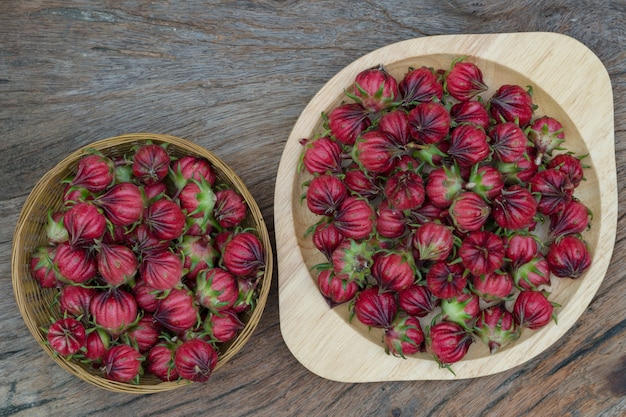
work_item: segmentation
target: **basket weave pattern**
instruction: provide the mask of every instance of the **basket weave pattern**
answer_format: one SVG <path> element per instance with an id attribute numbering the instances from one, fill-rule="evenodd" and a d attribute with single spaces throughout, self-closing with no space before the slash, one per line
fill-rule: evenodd
<path id="1" fill-rule="evenodd" d="M 138 384 L 127 384 L 106 379 L 88 365 L 75 361 L 69 361 L 57 355 L 46 342 L 46 336 L 41 327 L 50 323 L 50 318 L 57 319 L 61 317 L 60 309 L 51 305 L 58 290 L 41 288 L 30 274 L 29 265 L 30 257 L 34 249 L 47 243 L 46 228 L 48 210 L 61 209 L 64 186 L 60 181 L 75 173 L 77 161 L 92 150 L 97 150 L 110 157 L 122 156 L 129 153 L 133 147 L 151 141 L 156 144 L 168 143 L 168 153 L 174 158 L 191 155 L 207 158 L 216 173 L 216 184 L 224 183 L 242 195 L 248 207 L 248 213 L 241 226 L 254 228 L 265 249 L 265 271 L 259 282 L 256 306 L 242 317 L 245 326 L 233 340 L 219 347 L 219 359 L 214 371 L 218 369 L 234 356 L 250 338 L 260 319 L 270 290 L 273 262 L 271 246 L 268 232 L 259 208 L 242 181 L 224 162 L 202 147 L 183 139 L 167 135 L 144 133 L 124 135 L 98 141 L 79 149 L 66 157 L 40 179 L 28 197 L 19 216 L 13 239 L 12 264 L 12 282 L 17 304 L 24 321 L 36 340 L 55 362 L 71 373 L 85 381 L 110 391 L 143 394 L 165 391 L 187 385 L 188 381 L 176 382 L 163 382 L 151 375 L 142 376 Z"/>

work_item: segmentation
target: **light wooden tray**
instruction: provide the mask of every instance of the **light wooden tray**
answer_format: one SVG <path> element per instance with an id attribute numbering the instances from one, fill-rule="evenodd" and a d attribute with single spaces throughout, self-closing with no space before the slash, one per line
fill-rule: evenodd
<path id="1" fill-rule="evenodd" d="M 549 347 L 568 331 L 588 306 L 606 274 L 615 242 L 617 215 L 617 187 L 614 148 L 613 100 L 609 76 L 599 59 L 581 43 L 567 36 L 551 33 L 515 33 L 511 34 L 452 35 L 412 39 L 387 46 L 363 56 L 340 71 L 314 96 L 297 121 L 286 144 L 278 170 L 275 197 L 275 222 L 279 278 L 280 325 L 285 342 L 298 361 L 312 372 L 327 379 L 346 382 L 459 379 L 483 376 L 507 370 L 528 361 Z M 558 325 L 553 322 L 538 331 L 525 330 L 516 343 L 491 356 L 480 340 L 473 344 L 466 358 L 453 365 L 454 374 L 440 366 L 426 353 L 402 359 L 385 354 L 381 341 L 382 333 L 348 322 L 348 309 L 344 305 L 331 310 L 318 291 L 310 267 L 325 260 L 305 236 L 306 230 L 316 219 L 301 202 L 302 184 L 308 175 L 297 171 L 302 148 L 298 140 L 311 137 L 322 129 L 320 115 L 345 99 L 344 92 L 360 71 L 381 64 L 396 78 L 401 78 L 410 65 L 447 69 L 454 58 L 466 56 L 480 67 L 491 90 L 483 94 L 487 99 L 500 84 L 533 85 L 533 100 L 539 107 L 535 115 L 550 115 L 561 121 L 565 128 L 567 149 L 581 155 L 590 154 L 584 161 L 591 167 L 585 171 L 586 180 L 575 193 L 593 212 L 592 229 L 584 233 L 593 257 L 590 269 L 578 280 L 553 279 L 551 300 L 559 303 Z"/>

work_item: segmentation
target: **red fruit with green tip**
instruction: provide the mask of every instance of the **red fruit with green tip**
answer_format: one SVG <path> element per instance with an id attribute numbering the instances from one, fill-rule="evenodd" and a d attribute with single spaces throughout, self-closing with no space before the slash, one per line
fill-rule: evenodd
<path id="1" fill-rule="evenodd" d="M 446 259 L 452 251 L 454 244 L 454 238 L 453 233 L 450 227 L 437 222 L 428 222 L 418 227 L 413 234 L 412 244 L 419 254 L 419 260 L 424 261 L 441 261 Z"/>
<path id="2" fill-rule="evenodd" d="M 474 192 L 487 201 L 491 201 L 501 192 L 505 185 L 503 176 L 498 169 L 491 165 L 475 165 L 471 170 L 469 175 L 468 182 L 464 184 L 466 189 Z"/>
<path id="3" fill-rule="evenodd" d="M 183 262 L 180 256 L 169 250 L 163 252 L 147 255 L 142 258 L 139 268 L 139 274 L 148 286 L 156 290 L 169 290 L 179 285 L 183 276 Z"/>
<path id="4" fill-rule="evenodd" d="M 571 183 L 577 188 L 584 178 L 584 170 L 580 159 L 574 155 L 568 154 L 557 154 L 548 163 L 546 167 L 549 169 L 555 169 L 566 173 Z"/>
<path id="5" fill-rule="evenodd" d="M 591 212 L 584 204 L 577 200 L 572 200 L 564 207 L 562 211 L 555 213 L 550 216 L 550 225 L 549 227 L 550 235 L 553 239 L 557 240 L 566 235 L 580 234 L 588 228 L 591 216 Z"/>
<path id="6" fill-rule="evenodd" d="M 520 330 L 516 324 L 512 314 L 501 305 L 497 305 L 483 309 L 474 329 L 475 334 L 488 346 L 491 354 L 493 354 L 505 347 L 520 337 Z"/>
<path id="7" fill-rule="evenodd" d="M 537 212 L 537 201 L 528 189 L 518 185 L 513 185 L 504 189 L 494 200 L 492 212 L 493 218 L 500 227 L 511 230 L 517 230 L 529 227 L 534 224 L 534 217 Z"/>
<path id="8" fill-rule="evenodd" d="M 547 325 L 552 319 L 555 305 L 549 301 L 546 293 L 542 291 L 521 291 L 518 295 L 514 304 L 512 313 L 516 323 L 519 327 L 533 329 L 538 329 Z"/>
<path id="9" fill-rule="evenodd" d="M 40 287 L 45 288 L 57 288 L 58 282 L 53 260 L 56 253 L 56 246 L 40 246 L 34 250 L 31 256 L 29 264 L 29 270 L 32 277 L 33 277 Z"/>
<path id="10" fill-rule="evenodd" d="M 328 127 L 333 137 L 341 143 L 348 146 L 353 146 L 360 134 L 370 127 L 371 122 L 368 116 L 369 112 L 360 104 L 356 103 L 347 103 L 339 106 L 333 109 L 328 115 Z"/>
<path id="11" fill-rule="evenodd" d="M 236 276 L 245 277 L 252 277 L 257 276 L 264 270 L 265 264 L 265 250 L 261 242 L 257 236 L 250 232 L 241 232 L 234 235 L 225 245 L 222 252 L 222 259 L 225 269 Z"/>
<path id="12" fill-rule="evenodd" d="M 318 275 L 317 280 L 318 289 L 328 304 L 331 308 L 349 301 L 353 299 L 359 289 L 359 287 L 354 280 L 350 280 L 348 275 L 342 274 L 336 274 L 331 270 L 321 270 Z"/>
<path id="13" fill-rule="evenodd" d="M 489 115 L 485 107 L 481 102 L 473 100 L 468 101 L 464 101 L 455 104 L 450 108 L 450 112 L 453 126 L 464 124 L 473 124 L 486 130 L 490 124 Z"/>
<path id="14" fill-rule="evenodd" d="M 187 183 L 193 180 L 202 182 L 205 181 L 211 186 L 215 183 L 216 175 L 209 161 L 204 158 L 190 155 L 185 155 L 171 162 L 168 176 L 177 192 L 178 191 L 182 190 Z"/>
<path id="15" fill-rule="evenodd" d="M 539 247 L 538 238 L 531 234 L 512 234 L 505 239 L 505 256 L 508 260 L 512 268 L 515 268 L 528 262 L 536 256 L 539 252 Z"/>
<path id="16" fill-rule="evenodd" d="M 195 291 L 197 303 L 213 312 L 224 310 L 232 307 L 238 298 L 239 290 L 235 277 L 229 272 L 221 268 L 212 268 L 202 270 L 198 273 L 196 281 L 197 283 Z"/>
<path id="17" fill-rule="evenodd" d="M 235 338 L 240 331 L 246 326 L 237 315 L 236 312 L 231 309 L 228 309 L 210 314 L 204 322 L 204 330 L 210 335 L 212 340 L 221 343 L 225 343 Z"/>
<path id="18" fill-rule="evenodd" d="M 410 68 L 398 84 L 399 90 L 405 104 L 409 106 L 424 102 L 430 102 L 436 100 L 441 100 L 443 96 L 443 87 L 434 71 L 430 68 L 423 67 L 419 68 Z"/>
<path id="19" fill-rule="evenodd" d="M 444 165 L 434 169 L 428 173 L 426 179 L 425 192 L 430 202 L 437 207 L 446 208 L 450 206 L 457 195 L 462 191 L 464 182 L 459 170 L 455 165 L 449 167 Z"/>
<path id="20" fill-rule="evenodd" d="M 69 237 L 69 243 L 73 246 L 87 246 L 93 244 L 95 240 L 102 238 L 106 230 L 106 217 L 99 211 L 97 207 L 90 203 L 80 202 L 75 204 L 66 211 L 63 217 L 63 222 Z"/>
<path id="21" fill-rule="evenodd" d="M 445 79 L 445 88 L 448 94 L 454 98 L 461 101 L 469 100 L 479 94 L 487 90 L 487 86 L 484 81 L 482 72 L 478 66 L 471 62 L 456 61 L 447 73 Z"/>
<path id="22" fill-rule="evenodd" d="M 384 290 L 397 291 L 401 291 L 411 285 L 415 279 L 415 274 L 413 260 L 410 254 L 402 252 L 385 252 L 377 252 L 373 257 L 373 264 L 371 270 L 371 275 L 377 282 L 380 288 Z"/>
<path id="23" fill-rule="evenodd" d="M 195 382 L 207 382 L 218 361 L 218 356 L 214 347 L 209 343 L 201 339 L 193 338 L 185 341 L 177 347 L 174 353 L 174 362 L 175 368 L 180 377 Z"/>
<path id="24" fill-rule="evenodd" d="M 525 263 L 518 266 L 512 270 L 512 276 L 516 286 L 521 289 L 526 290 L 536 290 L 543 285 L 550 286 L 550 268 L 546 259 L 542 254 L 538 253 L 532 259 Z"/>
<path id="25" fill-rule="evenodd" d="M 171 240 L 179 238 L 182 234 L 184 230 L 186 222 L 185 215 L 180 206 L 173 201 L 166 198 L 162 198 L 149 205 L 145 210 L 143 216 L 143 222 L 147 227 L 150 233 L 159 240 Z"/>
<path id="26" fill-rule="evenodd" d="M 350 192 L 354 193 L 366 199 L 371 200 L 380 195 L 381 191 L 377 175 L 365 172 L 359 168 L 357 164 L 353 163 L 346 169 L 343 182 Z"/>
<path id="27" fill-rule="evenodd" d="M 49 243 L 56 244 L 70 240 L 69 239 L 69 235 L 64 223 L 63 217 L 64 215 L 63 211 L 54 212 L 49 209 L 47 217 L 47 222 L 45 226 L 46 238 L 47 236 Z"/>
<path id="28" fill-rule="evenodd" d="M 125 243 L 136 253 L 140 256 L 147 256 L 151 254 L 161 253 L 162 252 L 168 250 L 170 241 L 158 238 L 154 234 L 150 232 L 150 228 L 145 224 L 140 224 L 127 234 L 127 240 Z"/>
<path id="29" fill-rule="evenodd" d="M 385 346 L 385 353 L 404 358 L 407 355 L 411 355 L 422 351 L 425 338 L 421 325 L 418 319 L 405 314 L 401 314 L 392 322 L 391 326 L 384 331 L 383 342 Z"/>
<path id="30" fill-rule="evenodd" d="M 545 156 L 552 155 L 553 151 L 561 149 L 560 145 L 564 142 L 565 138 L 562 124 L 555 118 L 547 116 L 543 116 L 535 120 L 532 124 L 528 133 L 529 140 L 533 143 L 537 153 L 536 157 L 534 161 L 536 165 L 541 165 Z"/>
<path id="31" fill-rule="evenodd" d="M 306 195 L 307 206 L 311 212 L 319 215 L 330 216 L 334 215 L 343 201 L 349 195 L 346 187 L 338 177 L 327 174 L 314 177 L 309 184 Z"/>
<path id="32" fill-rule="evenodd" d="M 467 282 L 467 278 L 465 274 L 465 269 L 461 263 L 453 263 L 445 261 L 436 261 L 431 265 L 426 274 L 426 284 L 429 290 L 437 297 L 442 299 L 454 297 L 460 295 L 466 286 Z"/>
<path id="33" fill-rule="evenodd" d="M 153 184 L 162 181 L 167 175 L 169 171 L 171 159 L 164 147 L 154 144 L 144 144 L 137 148 L 133 156 L 132 173 L 134 177 L 144 184 Z"/>
<path id="34" fill-rule="evenodd" d="M 512 122 L 517 124 L 522 128 L 528 125 L 532 118 L 534 107 L 531 95 L 529 91 L 518 85 L 510 85 L 506 84 L 499 87 L 499 88 L 489 100 L 488 104 L 490 113 L 492 117 L 497 123 L 504 122 Z"/>
<path id="35" fill-rule="evenodd" d="M 396 143 L 391 135 L 378 129 L 374 129 L 365 132 L 358 138 L 353 148 L 353 159 L 363 167 L 367 172 L 375 174 L 384 174 L 392 170 L 403 151 L 400 146 Z"/>
<path id="36" fill-rule="evenodd" d="M 224 189 L 216 192 L 215 195 L 216 199 L 213 211 L 213 217 L 222 228 L 233 228 L 241 224 L 241 222 L 245 219 L 246 215 L 247 206 L 245 201 L 241 194 L 232 189 Z"/>
<path id="37" fill-rule="evenodd" d="M 97 246 L 97 258 L 98 272 L 107 284 L 116 287 L 133 282 L 136 274 L 139 268 L 139 262 L 134 252 L 127 246 L 120 244 L 109 244 L 102 242 Z"/>
<path id="38" fill-rule="evenodd" d="M 447 109 L 441 103 L 435 102 L 425 102 L 419 104 L 408 113 L 408 122 L 411 135 L 417 143 L 428 144 L 434 144 L 439 142 L 447 136 L 451 125 L 451 117 Z"/>
<path id="39" fill-rule="evenodd" d="M 73 187 L 81 187 L 86 189 L 93 193 L 100 193 L 109 187 L 113 182 L 115 178 L 114 173 L 115 166 L 113 161 L 104 155 L 96 154 L 80 157 L 76 167 L 76 173 L 68 184 Z"/>
<path id="40" fill-rule="evenodd" d="M 145 207 L 144 197 L 139 187 L 132 183 L 128 182 L 124 182 L 115 185 L 108 190 L 103 194 L 94 199 L 93 204 L 101 208 L 105 216 L 112 224 L 122 226 L 128 226 L 140 220 Z"/>
<path id="41" fill-rule="evenodd" d="M 376 231 L 380 236 L 391 239 L 398 238 L 405 234 L 409 221 L 402 210 L 391 208 L 388 202 L 384 201 L 379 205 L 376 220 Z"/>
<path id="42" fill-rule="evenodd" d="M 161 343 L 152 347 L 147 353 L 145 365 L 146 371 L 154 375 L 162 381 L 176 381 L 179 377 L 178 373 L 174 365 L 173 356 L 173 352 L 174 348 L 165 343 Z"/>
<path id="43" fill-rule="evenodd" d="M 399 145 L 404 146 L 412 139 L 410 131 L 407 113 L 402 109 L 396 109 L 382 115 L 378 121 L 378 129 L 383 132 L 389 134 L 394 142 Z"/>
<path id="44" fill-rule="evenodd" d="M 210 235 L 201 235 L 197 236 L 185 234 L 179 242 L 178 247 L 183 257 L 183 267 L 186 272 L 186 276 L 190 279 L 194 280 L 199 272 L 204 269 L 211 268 L 218 262 L 219 254 L 218 250 L 214 246 L 214 242 Z"/>
<path id="45" fill-rule="evenodd" d="M 154 321 L 151 315 L 148 314 L 141 317 L 136 325 L 129 329 L 126 335 L 130 343 L 138 349 L 140 353 L 145 353 L 151 349 L 155 345 L 159 342 L 161 333 L 157 325 Z"/>
<path id="46" fill-rule="evenodd" d="M 423 317 L 433 312 L 440 304 L 440 299 L 431 292 L 426 285 L 413 284 L 398 293 L 398 298 L 399 308 L 403 311 L 412 316 Z"/>
<path id="47" fill-rule="evenodd" d="M 391 106 L 399 97 L 399 91 L 397 82 L 394 77 L 389 74 L 382 65 L 362 71 L 355 77 L 355 84 L 352 97 L 358 102 L 363 105 L 363 107 L 372 112 L 378 112 Z"/>
<path id="48" fill-rule="evenodd" d="M 102 328 L 114 338 L 118 337 L 137 322 L 138 316 L 138 310 L 136 301 L 133 295 L 126 291 L 119 288 L 111 288 L 100 293 L 93 297 L 90 306 L 90 312 L 95 324 Z"/>
<path id="49" fill-rule="evenodd" d="M 184 287 L 179 288 L 174 288 L 167 292 L 165 296 L 160 299 L 156 309 L 153 314 L 153 320 L 175 334 L 183 334 L 187 331 L 195 327 L 198 321 L 198 308 L 193 293 Z"/>
<path id="50" fill-rule="evenodd" d="M 302 161 L 305 168 L 311 175 L 331 173 L 332 174 L 341 172 L 341 160 L 342 148 L 336 141 L 328 137 L 322 137 L 310 142 L 306 143 Z"/>
<path id="51" fill-rule="evenodd" d="M 137 303 L 138 307 L 148 313 L 153 313 L 157 308 L 162 291 L 154 289 L 147 285 L 144 279 L 140 278 L 136 280 L 135 285 L 131 288 L 131 292 L 135 298 Z"/>
<path id="52" fill-rule="evenodd" d="M 546 258 L 552 273 L 556 276 L 562 278 L 569 278 L 574 279 L 578 278 L 588 269 L 591 264 L 591 257 L 586 242 L 581 238 L 575 235 L 566 235 L 551 244 Z"/>
<path id="53" fill-rule="evenodd" d="M 103 358 L 101 368 L 105 377 L 108 379 L 124 383 L 130 382 L 138 378 L 141 370 L 141 364 L 143 360 L 143 356 L 134 348 L 125 344 L 120 344 L 111 347 L 107 350 Z"/>
<path id="54" fill-rule="evenodd" d="M 334 224 L 333 222 L 322 222 L 316 226 L 312 234 L 312 241 L 315 247 L 330 260 L 334 251 L 341 243 L 344 239 L 344 237 Z"/>
<path id="55" fill-rule="evenodd" d="M 93 364 L 97 366 L 101 364 L 105 354 L 111 345 L 110 336 L 103 329 L 95 329 L 88 333 L 85 345 L 84 357 Z"/>
<path id="56" fill-rule="evenodd" d="M 188 216 L 202 219 L 204 224 L 213 218 L 213 214 L 217 199 L 216 195 L 209 183 L 205 181 L 202 182 L 193 180 L 187 183 L 180 192 L 178 196 L 180 207 Z"/>
<path id="57" fill-rule="evenodd" d="M 428 328 L 426 336 L 426 350 L 431 353 L 437 362 L 441 367 L 446 367 L 463 359 L 467 353 L 471 344 L 473 343 L 472 333 L 458 324 L 446 321 L 442 321 Z"/>
<path id="58" fill-rule="evenodd" d="M 573 199 L 574 186 L 565 172 L 553 169 L 545 169 L 536 173 L 530 180 L 530 191 L 539 197 L 537 210 L 544 215 L 550 215 L 561 212 L 565 207 Z"/>
<path id="59" fill-rule="evenodd" d="M 450 135 L 449 146 L 445 152 L 460 168 L 470 168 L 486 159 L 490 153 L 490 149 L 485 131 L 480 127 L 468 124 L 464 124 L 453 128 Z"/>
<path id="60" fill-rule="evenodd" d="M 464 292 L 454 297 L 443 299 L 441 301 L 441 307 L 443 315 L 443 319 L 458 324 L 467 329 L 471 329 L 475 321 L 480 316 L 480 300 L 477 295 Z"/>
<path id="61" fill-rule="evenodd" d="M 494 272 L 504 265 L 504 258 L 505 250 L 503 240 L 499 236 L 492 232 L 486 231 L 475 231 L 468 234 L 463 240 L 458 252 L 464 266 L 474 275 L 480 276 Z"/>
<path id="62" fill-rule="evenodd" d="M 334 274 L 347 275 L 350 281 L 354 281 L 359 285 L 364 284 L 371 273 L 371 269 L 373 262 L 374 248 L 366 241 L 359 241 L 348 238 L 342 242 L 332 254 L 332 262 Z"/>
<path id="63" fill-rule="evenodd" d="M 63 314 L 67 314 L 76 317 L 74 318 L 83 317 L 87 318 L 90 313 L 90 305 L 93 298 L 97 295 L 97 291 L 93 288 L 76 285 L 65 285 L 60 290 L 58 297 L 59 306 Z"/>
<path id="64" fill-rule="evenodd" d="M 473 275 L 471 279 L 471 287 L 472 291 L 484 300 L 491 301 L 506 299 L 513 293 L 514 283 L 512 276 L 507 272 L 494 271 L 494 272 L 478 276 Z"/>
<path id="65" fill-rule="evenodd" d="M 503 162 L 508 163 L 514 163 L 518 161 L 524 156 L 528 140 L 522 129 L 516 124 L 512 122 L 503 122 L 492 126 L 489 130 L 490 146 L 493 151 L 494 157 Z"/>
<path id="66" fill-rule="evenodd" d="M 374 229 L 374 223 L 376 216 L 372 207 L 367 201 L 357 197 L 349 196 L 343 200 L 336 213 L 333 221 L 339 232 L 347 238 L 356 240 L 368 238 L 372 233 Z"/>
<path id="67" fill-rule="evenodd" d="M 351 319 L 355 314 L 360 323 L 370 327 L 381 328 L 385 329 L 390 327 L 398 310 L 397 303 L 393 292 L 387 291 L 383 291 L 379 286 L 373 286 L 359 292 L 356 297 L 350 313 Z"/>
<path id="68" fill-rule="evenodd" d="M 422 178 L 420 174 L 412 171 L 398 171 L 387 178 L 384 190 L 384 194 L 391 208 L 402 210 L 411 210 L 419 208 L 425 200 L 426 195 Z"/>
<path id="69" fill-rule="evenodd" d="M 449 214 L 455 227 L 463 233 L 471 232 L 480 230 L 486 223 L 489 218 L 492 208 L 481 196 L 474 192 L 470 191 L 466 191 L 457 195 L 452 202 L 449 209 Z"/>
<path id="70" fill-rule="evenodd" d="M 77 353 L 86 344 L 86 333 L 84 325 L 74 318 L 69 317 L 59 319 L 49 326 L 46 336 L 47 341 L 52 349 L 61 356 L 67 357 Z"/>

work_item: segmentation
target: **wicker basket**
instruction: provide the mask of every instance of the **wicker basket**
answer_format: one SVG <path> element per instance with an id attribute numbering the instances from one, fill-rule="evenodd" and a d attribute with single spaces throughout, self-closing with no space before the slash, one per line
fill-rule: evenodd
<path id="1" fill-rule="evenodd" d="M 151 375 L 142 376 L 138 384 L 121 383 L 104 378 L 89 366 L 77 361 L 69 361 L 55 354 L 46 342 L 46 336 L 40 327 L 51 322 L 50 318 L 60 318 L 61 314 L 59 309 L 50 307 L 57 289 L 42 289 L 31 276 L 29 270 L 29 262 L 32 251 L 37 247 L 46 244 L 47 240 L 45 226 L 49 209 L 60 209 L 62 205 L 61 197 L 63 192 L 62 180 L 74 172 L 77 160 L 92 149 L 98 150 L 109 157 L 121 156 L 128 153 L 133 146 L 150 141 L 157 144 L 169 143 L 168 152 L 174 157 L 193 155 L 206 158 L 212 165 L 216 174 L 216 183 L 224 183 L 236 190 L 243 196 L 248 206 L 249 213 L 242 226 L 255 228 L 265 249 L 265 272 L 259 283 L 256 307 L 241 318 L 245 325 L 235 339 L 220 347 L 219 359 L 214 371 L 226 363 L 246 344 L 260 319 L 269 293 L 272 275 L 273 259 L 269 235 L 261 213 L 258 206 L 240 178 L 222 161 L 205 149 L 184 139 L 166 135 L 142 133 L 119 136 L 95 142 L 76 151 L 69 155 L 43 176 L 29 195 L 23 207 L 14 233 L 12 257 L 12 280 L 14 292 L 18 306 L 27 326 L 40 346 L 63 368 L 83 380 L 105 389 L 116 392 L 144 394 L 153 393 L 174 389 L 188 384 L 188 382 L 163 382 Z"/>

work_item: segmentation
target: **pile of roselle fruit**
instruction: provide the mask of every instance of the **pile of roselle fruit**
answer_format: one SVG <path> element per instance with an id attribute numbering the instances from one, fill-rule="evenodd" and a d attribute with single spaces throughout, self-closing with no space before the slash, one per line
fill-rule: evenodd
<path id="1" fill-rule="evenodd" d="M 551 279 L 576 279 L 590 266 L 591 256 L 582 234 L 590 225 L 591 211 L 573 195 L 583 178 L 583 158 L 567 151 L 564 128 L 554 116 L 538 114 L 530 86 L 501 85 L 487 98 L 480 96 L 488 91 L 481 69 L 467 59 L 457 59 L 448 69 L 408 68 L 402 79 L 395 79 L 382 65 L 360 72 L 342 102 L 322 115 L 324 131 L 311 138 L 304 138 L 301 165 L 311 176 L 303 181 L 303 198 L 317 220 L 306 232 L 326 260 L 313 267 L 319 290 L 331 307 L 348 302 L 349 321 L 356 319 L 366 327 L 381 329 L 385 352 L 401 357 L 427 351 L 443 368 L 463 359 L 474 340 L 483 340 L 492 354 L 519 338 L 523 329 L 539 329 L 555 319 L 557 304 L 550 300 Z"/>
<path id="2" fill-rule="evenodd" d="M 195 156 L 172 157 L 168 151 L 168 143 L 158 144 L 149 141 L 139 144 L 121 157 L 109 157 L 95 150 L 77 161 L 76 173 L 65 180 L 62 209 L 56 211 L 50 210 L 46 227 L 48 242 L 34 251 L 30 261 L 31 274 L 41 287 L 59 289 L 54 301 L 63 316 L 43 328 L 51 349 L 65 358 L 86 363 L 106 378 L 124 383 L 138 383 L 141 376 L 151 374 L 163 381 L 206 381 L 217 364 L 221 346 L 234 339 L 244 326 L 241 316 L 254 308 L 258 297 L 258 285 L 265 269 L 265 250 L 254 229 L 241 225 L 247 215 L 247 203 L 238 192 L 224 183 L 218 183 L 216 173 L 208 160 Z"/>

